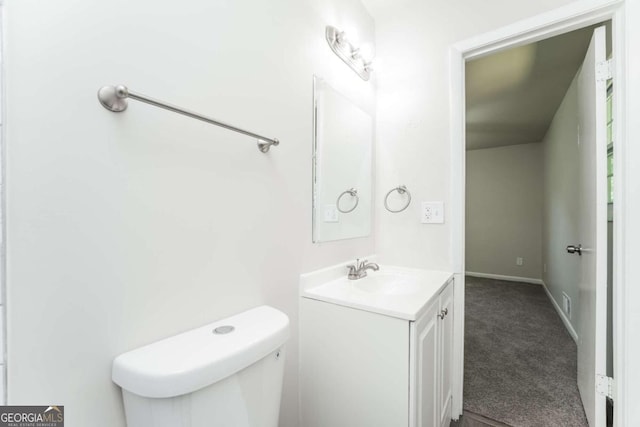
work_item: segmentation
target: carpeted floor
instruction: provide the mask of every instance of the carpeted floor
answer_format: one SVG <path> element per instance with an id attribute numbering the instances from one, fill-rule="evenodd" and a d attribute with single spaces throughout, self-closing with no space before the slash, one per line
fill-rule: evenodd
<path id="1" fill-rule="evenodd" d="M 541 286 L 472 277 L 466 277 L 465 312 L 465 344 L 464 409 L 516 427 L 588 426 L 576 383 L 576 346 Z"/>

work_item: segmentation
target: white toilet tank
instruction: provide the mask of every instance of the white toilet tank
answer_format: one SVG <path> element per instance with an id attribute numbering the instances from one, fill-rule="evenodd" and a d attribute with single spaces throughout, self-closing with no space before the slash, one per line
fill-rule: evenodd
<path id="1" fill-rule="evenodd" d="M 276 427 L 278 422 L 285 356 L 284 345 L 289 336 L 289 319 L 285 314 L 269 306 L 261 306 L 239 314 L 120 355 L 113 362 L 112 380 L 122 388 L 127 427 Z"/>

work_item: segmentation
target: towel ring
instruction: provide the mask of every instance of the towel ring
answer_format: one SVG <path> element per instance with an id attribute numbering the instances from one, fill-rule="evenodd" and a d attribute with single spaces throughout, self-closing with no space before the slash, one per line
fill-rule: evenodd
<path id="1" fill-rule="evenodd" d="M 343 213 L 349 213 L 353 211 L 358 206 L 359 200 L 359 196 L 357 195 L 357 191 L 354 187 L 350 189 L 346 190 L 339 195 L 336 202 L 336 206 L 338 210 L 339 211 Z M 347 210 L 342 210 L 340 207 L 340 202 L 341 198 L 346 194 L 350 194 L 353 197 L 355 197 L 355 203 L 351 209 Z"/>
<path id="2" fill-rule="evenodd" d="M 394 213 L 398 213 L 404 211 L 410 205 L 411 201 L 411 195 L 406 186 L 402 185 L 397 187 L 390 190 L 386 195 L 384 201 L 384 205 L 386 209 L 390 212 Z M 406 193 L 408 197 L 408 199 L 405 206 L 398 210 L 394 210 L 389 207 L 388 202 L 388 198 L 390 194 L 395 191 L 396 191 L 401 195 Z"/>

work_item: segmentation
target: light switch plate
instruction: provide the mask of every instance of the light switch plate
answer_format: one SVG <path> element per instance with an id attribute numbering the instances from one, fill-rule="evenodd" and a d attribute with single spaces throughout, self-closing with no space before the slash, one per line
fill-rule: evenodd
<path id="1" fill-rule="evenodd" d="M 444 203 L 439 201 L 434 202 L 422 202 L 421 217 L 421 223 L 438 224 L 444 223 Z"/>
<path id="2" fill-rule="evenodd" d="M 337 205 L 333 204 L 329 204 L 331 205 L 325 205 L 324 214 L 324 222 L 331 223 L 335 223 L 339 222 L 339 215 L 337 207 Z"/>

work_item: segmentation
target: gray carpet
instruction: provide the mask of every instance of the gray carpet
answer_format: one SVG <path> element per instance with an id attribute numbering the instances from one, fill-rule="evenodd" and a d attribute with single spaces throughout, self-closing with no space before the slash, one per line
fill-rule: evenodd
<path id="1" fill-rule="evenodd" d="M 465 344 L 464 409 L 516 427 L 588 426 L 576 384 L 577 361 L 576 346 L 541 286 L 479 278 L 467 277 L 465 300 Z"/>

